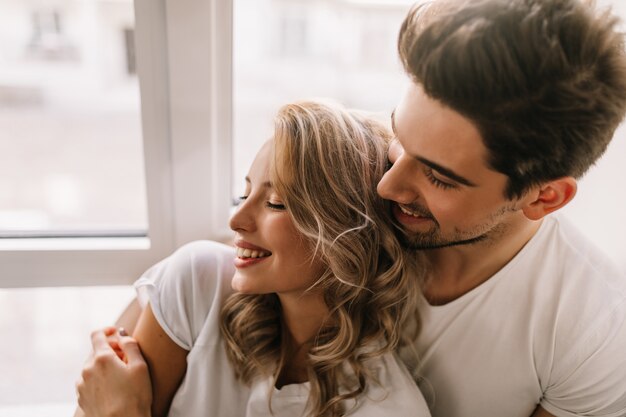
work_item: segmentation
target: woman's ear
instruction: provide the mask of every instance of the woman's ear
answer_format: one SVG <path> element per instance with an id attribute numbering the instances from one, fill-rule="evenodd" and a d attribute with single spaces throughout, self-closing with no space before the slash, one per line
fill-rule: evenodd
<path id="1" fill-rule="evenodd" d="M 532 200 L 521 209 L 526 217 L 531 220 L 539 220 L 548 214 L 557 210 L 569 203 L 575 196 L 577 189 L 577 181 L 572 177 L 563 177 L 545 183 L 538 187 L 532 194 Z"/>

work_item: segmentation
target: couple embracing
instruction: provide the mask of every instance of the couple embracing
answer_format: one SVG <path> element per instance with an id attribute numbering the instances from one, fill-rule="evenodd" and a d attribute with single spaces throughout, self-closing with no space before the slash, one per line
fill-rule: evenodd
<path id="1" fill-rule="evenodd" d="M 148 270 L 136 283 L 141 308 L 122 317 L 127 333 L 111 327 L 92 333 L 94 352 L 77 385 L 80 416 L 343 416 L 626 416 L 626 276 L 556 211 L 575 198 L 578 180 L 605 151 L 626 110 L 626 56 L 615 18 L 580 0 L 437 0 L 412 8 L 402 25 L 398 42 L 399 55 L 411 82 L 391 116 L 391 131 L 367 115 L 327 102 L 305 101 L 285 105 L 276 116 L 273 137 L 261 148 L 246 177 L 246 192 L 229 223 L 235 234 L 234 247 L 211 242 L 192 242 Z"/>

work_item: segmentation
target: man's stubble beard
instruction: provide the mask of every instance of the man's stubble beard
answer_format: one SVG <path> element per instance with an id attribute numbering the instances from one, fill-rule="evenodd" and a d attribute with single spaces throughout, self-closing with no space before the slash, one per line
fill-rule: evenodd
<path id="1" fill-rule="evenodd" d="M 433 222 L 434 226 L 430 231 L 419 233 L 411 233 L 406 231 L 401 225 L 397 226 L 396 234 L 399 240 L 404 247 L 412 250 L 429 250 L 455 246 L 470 245 L 480 243 L 485 243 L 489 245 L 497 243 L 503 235 L 505 235 L 509 229 L 509 225 L 504 222 L 498 222 L 504 214 L 515 210 L 513 206 L 504 206 L 498 211 L 490 216 L 488 221 L 475 227 L 469 231 L 456 230 L 453 236 L 447 239 L 441 235 L 439 222 L 429 212 L 429 216 Z"/>

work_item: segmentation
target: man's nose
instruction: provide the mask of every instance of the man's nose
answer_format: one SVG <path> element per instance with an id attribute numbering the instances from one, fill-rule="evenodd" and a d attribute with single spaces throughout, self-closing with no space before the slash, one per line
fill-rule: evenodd
<path id="1" fill-rule="evenodd" d="M 418 179 L 414 170 L 409 169 L 408 163 L 401 156 L 382 177 L 377 186 L 377 192 L 383 199 L 394 201 L 401 204 L 409 204 L 417 200 L 420 194 L 416 182 Z"/>

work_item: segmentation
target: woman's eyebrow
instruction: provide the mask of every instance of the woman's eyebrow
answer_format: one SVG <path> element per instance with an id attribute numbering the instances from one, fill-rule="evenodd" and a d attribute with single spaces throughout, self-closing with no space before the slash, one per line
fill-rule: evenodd
<path id="1" fill-rule="evenodd" d="M 273 188 L 273 186 L 271 182 L 270 181 L 266 181 L 262 183 L 261 186 L 265 188 Z M 247 176 L 244 178 L 246 183 L 251 184 L 252 184 L 252 182 L 248 176 Z"/>

